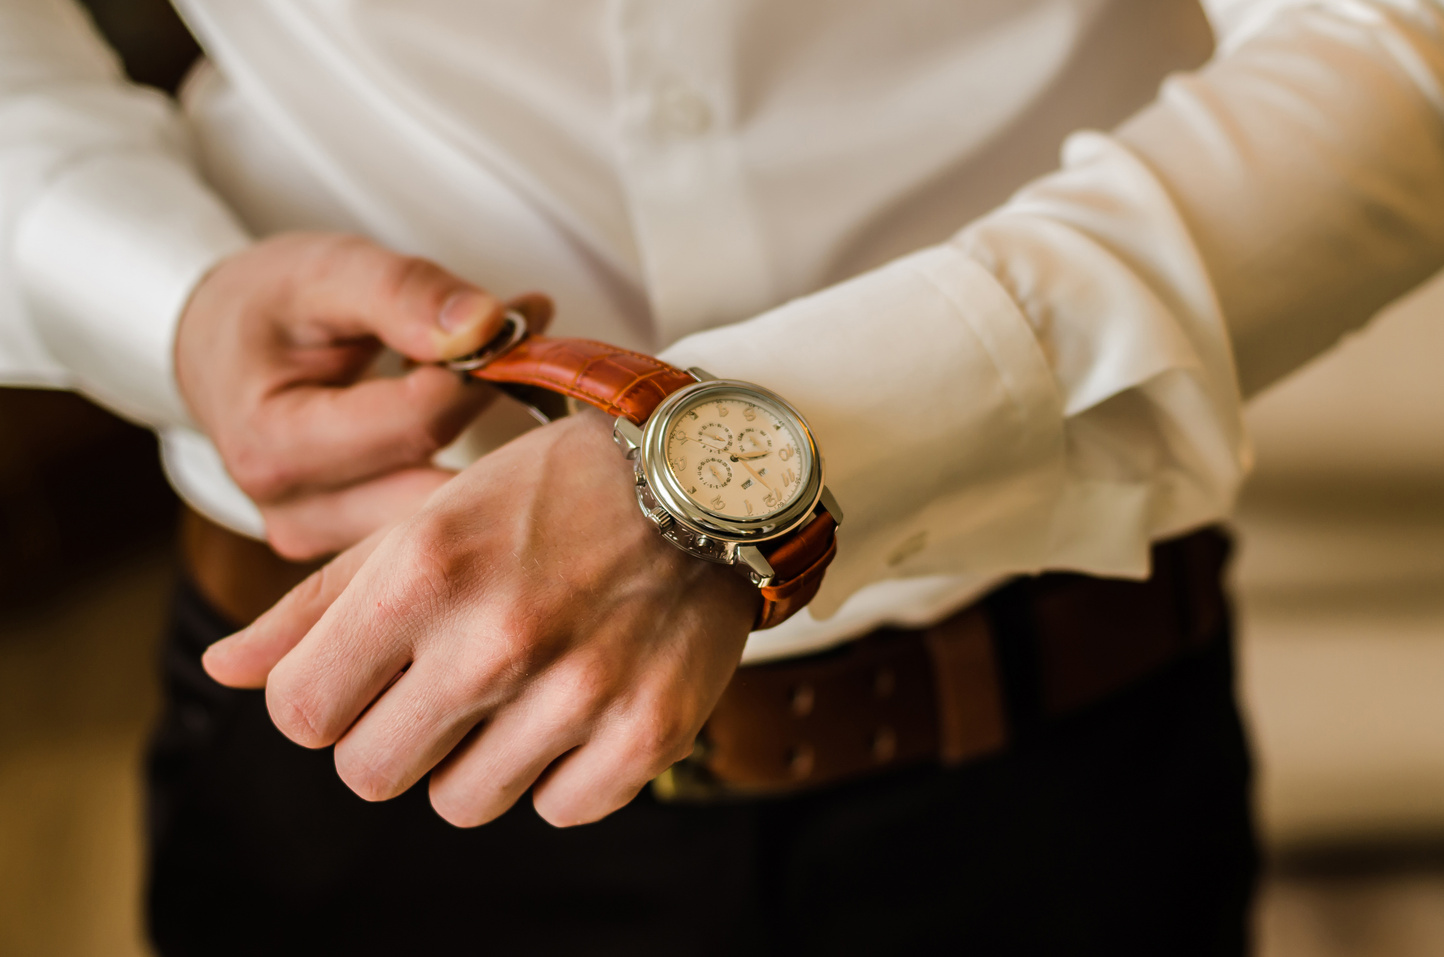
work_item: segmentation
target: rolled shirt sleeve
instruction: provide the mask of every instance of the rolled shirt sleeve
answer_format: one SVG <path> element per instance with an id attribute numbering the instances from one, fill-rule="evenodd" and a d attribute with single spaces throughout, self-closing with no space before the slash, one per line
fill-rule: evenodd
<path id="1" fill-rule="evenodd" d="M 667 360 L 769 385 L 788 395 L 811 420 L 826 458 L 828 481 L 846 513 L 837 560 L 810 612 L 823 619 L 871 582 L 948 573 L 980 579 L 1055 568 L 1131 578 L 1147 574 L 1150 542 L 1226 516 L 1251 463 L 1240 398 L 1307 360 L 1444 264 L 1444 97 L 1437 91 L 1444 34 L 1433 2 L 1340 0 L 1336 3 L 1223 3 L 1213 11 L 1221 31 L 1220 54 L 1203 71 L 1172 81 L 1159 100 L 1115 134 L 1077 133 L 1065 146 L 1062 166 L 947 242 L 736 325 L 691 335 L 665 352 Z"/>

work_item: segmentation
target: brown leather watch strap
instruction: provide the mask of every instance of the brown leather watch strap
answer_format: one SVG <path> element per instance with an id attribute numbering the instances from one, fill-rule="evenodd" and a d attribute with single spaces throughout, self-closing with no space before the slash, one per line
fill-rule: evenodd
<path id="1" fill-rule="evenodd" d="M 668 395 L 698 380 L 691 374 L 646 355 L 593 340 L 526 335 L 498 356 L 468 371 L 474 377 L 502 387 L 551 419 L 564 412 L 555 407 L 554 396 L 563 395 L 585 402 L 610 415 L 625 417 L 640 427 Z M 773 582 L 759 589 L 763 599 L 754 626 L 758 631 L 781 623 L 813 599 L 836 552 L 836 518 L 820 508 L 815 518 L 793 534 L 757 546 L 774 570 Z"/>
<path id="2" fill-rule="evenodd" d="M 586 402 L 609 415 L 625 417 L 640 426 L 668 394 L 697 381 L 690 373 L 680 370 L 653 357 L 597 341 L 577 338 L 553 338 L 531 334 L 494 360 L 470 372 L 474 377 L 505 387 L 533 387 Z M 545 407 L 531 401 L 530 394 L 519 397 L 546 411 Z"/>
<path id="3" fill-rule="evenodd" d="M 834 517 L 824 509 L 808 524 L 793 534 L 773 542 L 765 542 L 757 546 L 773 567 L 775 585 L 760 587 L 763 601 L 753 630 L 762 630 L 779 624 L 811 601 L 819 589 L 826 569 L 836 555 L 836 523 Z"/>

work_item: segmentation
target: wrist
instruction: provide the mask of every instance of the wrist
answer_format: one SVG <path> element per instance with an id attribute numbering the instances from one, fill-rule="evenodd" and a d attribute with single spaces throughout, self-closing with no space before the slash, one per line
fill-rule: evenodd
<path id="1" fill-rule="evenodd" d="M 836 552 L 836 529 L 842 513 L 823 481 L 823 461 L 812 431 L 798 410 L 775 393 L 749 382 L 719 379 L 699 369 L 680 370 L 653 357 L 593 341 L 528 335 L 523 317 L 508 314 L 508 329 L 476 354 L 453 362 L 453 366 L 516 395 L 544 419 L 553 418 L 562 398 L 587 404 L 613 417 L 613 437 L 627 459 L 634 461 L 632 489 L 641 511 L 666 541 L 699 559 L 733 567 L 758 590 L 762 599 L 753 628 L 769 628 L 781 623 L 813 599 Z"/>

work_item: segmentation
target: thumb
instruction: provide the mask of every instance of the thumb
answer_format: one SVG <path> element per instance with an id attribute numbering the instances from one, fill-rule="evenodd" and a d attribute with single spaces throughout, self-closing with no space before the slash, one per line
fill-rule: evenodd
<path id="1" fill-rule="evenodd" d="M 378 530 L 356 545 L 341 554 L 296 586 L 248 627 L 211 645 L 202 656 L 202 663 L 207 673 L 220 684 L 237 688 L 263 688 L 271 670 L 305 636 L 342 592 L 391 528 L 387 526 Z"/>
<path id="2" fill-rule="evenodd" d="M 301 345 L 325 344 L 351 338 L 374 337 L 404 356 L 417 362 L 435 362 L 472 353 L 501 332 L 506 307 L 486 290 L 456 276 L 430 260 L 403 255 L 358 236 L 308 236 L 313 245 L 302 267 L 302 281 L 294 284 L 290 311 L 296 322 L 292 333 Z"/>

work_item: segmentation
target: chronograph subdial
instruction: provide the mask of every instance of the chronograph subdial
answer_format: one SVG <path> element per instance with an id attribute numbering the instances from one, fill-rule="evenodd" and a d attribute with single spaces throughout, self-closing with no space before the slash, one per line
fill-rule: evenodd
<path id="1" fill-rule="evenodd" d="M 733 472 L 729 464 L 721 458 L 713 457 L 708 457 L 699 462 L 695 470 L 700 483 L 708 488 L 717 489 L 724 488 L 732 482 Z"/>
<path id="2" fill-rule="evenodd" d="M 710 515 L 729 521 L 764 522 L 790 506 L 802 493 L 811 472 L 811 461 L 798 457 L 805 436 L 791 417 L 752 397 L 729 391 L 702 396 L 679 409 L 666 420 L 664 451 L 667 468 L 679 492 Z"/>
<path id="3" fill-rule="evenodd" d="M 725 452 L 731 449 L 734 439 L 732 430 L 726 426 L 716 422 L 707 422 L 698 429 L 696 441 L 705 448 L 717 452 Z"/>
<path id="4" fill-rule="evenodd" d="M 772 449 L 773 443 L 771 437 L 761 430 L 756 428 L 745 428 L 737 436 L 732 451 L 732 461 L 757 458 L 767 455 Z"/>

